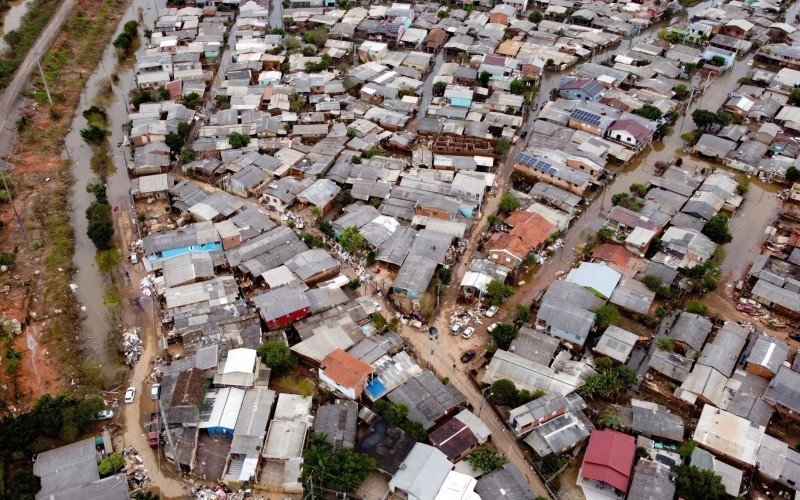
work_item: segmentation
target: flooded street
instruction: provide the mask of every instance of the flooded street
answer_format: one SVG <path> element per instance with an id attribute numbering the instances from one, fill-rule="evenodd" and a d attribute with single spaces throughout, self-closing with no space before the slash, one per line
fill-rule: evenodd
<path id="1" fill-rule="evenodd" d="M 74 182 L 70 201 L 72 208 L 71 222 L 75 232 L 75 253 L 73 261 L 77 269 L 74 279 L 78 288 L 76 293 L 80 302 L 85 308 L 84 335 L 85 349 L 105 365 L 115 354 L 110 350 L 106 340 L 109 331 L 108 310 L 104 304 L 106 283 L 95 262 L 95 247 L 86 234 L 87 224 L 85 211 L 94 199 L 85 189 L 87 184 L 99 180 L 89 165 L 93 151 L 80 137 L 80 130 L 86 126 L 86 121 L 81 112 L 91 106 L 99 95 L 110 83 L 112 73 L 119 77 L 118 83 L 113 86 L 114 93 L 106 107 L 109 124 L 109 154 L 113 156 L 115 169 L 107 178 L 107 193 L 109 201 L 116 212 L 130 209 L 129 187 L 130 183 L 120 145 L 124 137 L 122 126 L 127 120 L 126 97 L 133 86 L 132 62 L 120 65 L 114 48 L 110 43 L 98 67 L 88 80 L 69 133 L 65 139 L 66 153 L 73 163 Z M 134 0 L 123 17 L 117 29 L 117 34 L 125 22 L 137 18 L 140 7 L 146 24 L 152 24 L 156 16 L 155 3 L 144 0 Z M 158 0 L 158 8 L 164 8 L 165 0 Z M 144 31 L 144 26 L 139 26 L 140 33 Z M 122 248 L 123 257 L 127 252 Z"/>
<path id="2" fill-rule="evenodd" d="M 24 16 L 33 0 L 8 0 L 9 9 L 0 14 L 0 52 L 9 47 L 2 38 L 8 32 L 19 28 L 21 24 L 22 18 Z"/>

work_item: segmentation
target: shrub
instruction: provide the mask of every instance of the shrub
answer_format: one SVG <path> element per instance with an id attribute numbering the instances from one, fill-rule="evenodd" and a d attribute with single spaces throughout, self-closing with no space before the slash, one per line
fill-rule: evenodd
<path id="1" fill-rule="evenodd" d="M 684 309 L 688 312 L 704 316 L 708 316 L 709 309 L 706 305 L 696 300 L 690 300 L 686 302 Z"/>
<path id="2" fill-rule="evenodd" d="M 120 453 L 112 453 L 101 460 L 98 466 L 98 471 L 101 477 L 106 477 L 115 474 L 124 468 L 126 464 L 125 457 Z"/>

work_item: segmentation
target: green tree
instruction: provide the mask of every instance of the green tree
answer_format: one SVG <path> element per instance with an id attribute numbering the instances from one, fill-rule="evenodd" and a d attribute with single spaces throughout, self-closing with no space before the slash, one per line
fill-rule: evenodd
<path id="1" fill-rule="evenodd" d="M 669 352 L 674 352 L 675 348 L 675 343 L 673 339 L 666 337 L 660 337 L 657 342 L 657 348 L 662 351 Z"/>
<path id="2" fill-rule="evenodd" d="M 165 138 L 165 143 L 169 148 L 172 154 L 177 154 L 183 147 L 184 143 L 184 139 L 177 133 L 173 132 L 169 132 Z"/>
<path id="3" fill-rule="evenodd" d="M 123 32 L 117 36 L 113 42 L 113 46 L 118 49 L 120 55 L 125 56 L 129 55 L 131 49 L 133 44 L 133 37 L 129 33 Z"/>
<path id="4" fill-rule="evenodd" d="M 487 86 L 491 78 L 491 74 L 487 71 L 483 71 L 478 75 L 477 80 L 480 85 L 480 86 L 485 87 Z"/>
<path id="5" fill-rule="evenodd" d="M 307 32 L 302 36 L 303 42 L 313 44 L 319 47 L 324 46 L 328 38 L 328 34 L 326 30 L 322 28 L 318 28 Z"/>
<path id="6" fill-rule="evenodd" d="M 596 316 L 595 320 L 598 326 L 603 329 L 611 325 L 618 323 L 620 319 L 620 315 L 616 307 L 610 304 L 603 305 L 596 312 Z"/>
<path id="7" fill-rule="evenodd" d="M 602 369 L 598 363 L 598 373 L 588 376 L 585 380 L 583 385 L 578 388 L 578 393 L 582 396 L 588 398 L 600 397 L 606 400 L 616 400 L 638 381 L 637 373 L 626 366 L 607 366 Z"/>
<path id="8" fill-rule="evenodd" d="M 125 457 L 120 453 L 112 453 L 101 460 L 98 466 L 98 470 L 101 477 L 106 477 L 115 474 L 124 468 L 126 463 Z"/>
<path id="9" fill-rule="evenodd" d="M 559 455 L 552 453 L 543 457 L 543 458 L 540 464 L 540 469 L 545 477 L 550 476 L 554 474 L 560 470 L 566 464 L 566 460 Z"/>
<path id="10" fill-rule="evenodd" d="M 794 106 L 800 106 L 800 88 L 794 88 L 790 93 L 788 99 L 788 104 Z"/>
<path id="11" fill-rule="evenodd" d="M 496 143 L 493 149 L 494 153 L 498 155 L 505 154 L 510 148 L 510 143 L 508 139 L 502 136 Z"/>
<path id="12" fill-rule="evenodd" d="M 355 492 L 367 477 L 375 468 L 376 464 L 373 458 L 349 448 L 336 453 L 324 434 L 315 433 L 310 439 L 308 448 L 303 452 L 302 475 L 305 482 L 317 488 L 322 488 L 344 492 Z M 316 491 L 311 495 L 315 498 L 324 496 L 321 491 Z"/>
<path id="13" fill-rule="evenodd" d="M 196 152 L 192 149 L 186 148 L 181 151 L 180 158 L 181 163 L 185 165 L 195 161 L 196 157 Z"/>
<path id="14" fill-rule="evenodd" d="M 334 236 L 334 229 L 332 223 L 324 219 L 320 219 L 317 224 L 317 228 L 324 234 L 330 237 Z"/>
<path id="15" fill-rule="evenodd" d="M 624 428 L 624 424 L 622 418 L 615 412 L 611 410 L 605 410 L 600 416 L 598 420 L 598 425 L 602 428 L 606 428 L 620 431 Z"/>
<path id="16" fill-rule="evenodd" d="M 499 210 L 500 210 L 508 214 L 515 210 L 519 209 L 520 205 L 519 199 L 511 193 L 507 192 L 502 196 L 498 206 Z"/>
<path id="17" fill-rule="evenodd" d="M 708 130 L 711 127 L 717 123 L 717 116 L 714 112 L 704 109 L 697 109 L 691 113 L 692 119 L 696 126 L 702 131 Z"/>
<path id="18" fill-rule="evenodd" d="M 442 81 L 438 81 L 434 83 L 432 88 L 434 95 L 439 96 L 443 96 L 447 86 L 447 83 Z"/>
<path id="19" fill-rule="evenodd" d="M 635 183 L 630 186 L 629 191 L 639 197 L 644 197 L 647 193 L 647 187 L 644 185 L 639 183 Z"/>
<path id="20" fill-rule="evenodd" d="M 511 380 L 505 379 L 501 379 L 494 382 L 491 386 L 489 391 L 492 401 L 501 406 L 506 406 L 515 407 L 518 393 L 516 386 Z"/>
<path id="21" fill-rule="evenodd" d="M 524 323 L 528 323 L 531 318 L 531 312 L 530 308 L 523 304 L 516 304 L 515 309 L 517 319 L 518 319 Z"/>
<path id="22" fill-rule="evenodd" d="M 721 213 L 711 217 L 705 224 L 701 232 L 714 242 L 718 244 L 725 244 L 732 241 L 732 235 L 731 235 L 728 223 L 729 221 L 726 215 Z"/>
<path id="23" fill-rule="evenodd" d="M 267 366 L 271 368 L 273 374 L 280 375 L 289 372 L 297 364 L 297 359 L 283 340 L 276 340 L 262 343 L 257 350 L 257 354 Z"/>
<path id="24" fill-rule="evenodd" d="M 182 101 L 184 105 L 188 108 L 194 110 L 200 105 L 201 101 L 201 96 L 196 92 L 191 92 L 183 97 Z"/>
<path id="25" fill-rule="evenodd" d="M 697 445 L 697 443 L 692 439 L 688 439 L 679 447 L 678 452 L 684 460 L 689 460 L 693 452 Z"/>
<path id="26" fill-rule="evenodd" d="M 245 147 L 249 144 L 250 140 L 250 136 L 236 132 L 232 132 L 229 136 L 229 143 L 233 149 L 240 149 Z"/>
<path id="27" fill-rule="evenodd" d="M 491 333 L 494 342 L 500 349 L 507 349 L 518 335 L 518 330 L 516 326 L 512 324 L 502 323 L 498 323 Z"/>
<path id="28" fill-rule="evenodd" d="M 357 227 L 352 226 L 345 229 L 339 236 L 339 241 L 342 247 L 346 252 L 353 253 L 362 248 L 364 241 L 364 237 L 360 233 Z"/>
<path id="29" fill-rule="evenodd" d="M 542 21 L 544 17 L 542 13 L 537 11 L 533 11 L 528 17 L 528 21 L 532 23 L 537 25 Z"/>
<path id="30" fill-rule="evenodd" d="M 91 145 L 100 145 L 105 141 L 108 134 L 108 131 L 100 126 L 96 125 L 90 125 L 89 127 L 81 130 L 80 134 L 84 141 Z"/>
<path id="31" fill-rule="evenodd" d="M 450 268 L 444 267 L 443 267 L 438 270 L 438 276 L 442 283 L 449 283 L 451 276 L 451 272 Z"/>
<path id="32" fill-rule="evenodd" d="M 660 109 L 652 105 L 648 104 L 644 104 L 641 108 L 633 111 L 634 114 L 641 116 L 650 120 L 656 121 L 662 118 L 663 114 Z"/>
<path id="33" fill-rule="evenodd" d="M 689 96 L 690 92 L 687 86 L 686 85 L 681 83 L 676 86 L 675 91 L 675 97 L 680 100 L 687 98 Z"/>
<path id="34" fill-rule="evenodd" d="M 352 139 L 356 137 L 357 135 L 357 131 L 355 128 L 351 127 L 347 127 L 346 132 L 347 137 L 350 139 Z"/>
<path id="35" fill-rule="evenodd" d="M 10 476 L 10 482 L 6 485 L 8 486 L 7 497 L 11 500 L 33 500 L 41 488 L 41 481 L 39 477 L 23 469 L 16 469 Z"/>
<path id="36" fill-rule="evenodd" d="M 518 95 L 522 95 L 525 90 L 525 86 L 524 82 L 519 79 L 515 79 L 510 82 L 509 87 L 512 94 Z"/>
<path id="37" fill-rule="evenodd" d="M 494 449 L 487 447 L 483 447 L 471 452 L 467 455 L 466 460 L 473 468 L 480 470 L 487 474 L 496 470 L 508 463 L 508 459 Z"/>
<path id="38" fill-rule="evenodd" d="M 335 199 L 336 205 L 343 207 L 351 204 L 355 200 L 352 196 L 351 191 L 347 189 L 340 191 L 337 195 Z"/>
<path id="39" fill-rule="evenodd" d="M 491 280 L 487 286 L 486 297 L 492 305 L 498 305 L 505 299 L 513 295 L 515 291 L 513 287 L 497 280 Z"/>
<path id="40" fill-rule="evenodd" d="M 685 303 L 684 310 L 691 313 L 700 315 L 705 316 L 708 314 L 709 310 L 708 306 L 696 300 L 690 300 Z"/>
<path id="41" fill-rule="evenodd" d="M 785 175 L 786 181 L 791 184 L 793 184 L 800 180 L 800 170 L 793 166 L 787 168 Z"/>
<path id="42" fill-rule="evenodd" d="M 191 131 L 191 125 L 188 123 L 183 122 L 178 124 L 178 134 L 181 138 L 185 140 L 189 135 Z"/>
<path id="43" fill-rule="evenodd" d="M 677 477 L 675 482 L 677 498 L 717 500 L 726 498 L 726 491 L 720 476 L 716 475 L 713 470 L 701 470 L 693 466 L 683 464 L 672 467 L 672 471 L 676 473 Z"/>

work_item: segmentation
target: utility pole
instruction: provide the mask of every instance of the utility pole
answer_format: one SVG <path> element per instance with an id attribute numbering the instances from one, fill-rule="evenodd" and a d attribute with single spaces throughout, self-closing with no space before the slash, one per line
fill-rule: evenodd
<path id="1" fill-rule="evenodd" d="M 54 105 L 49 89 L 39 61 L 39 57 L 37 57 L 37 65 L 48 99 L 50 106 L 53 107 Z"/>

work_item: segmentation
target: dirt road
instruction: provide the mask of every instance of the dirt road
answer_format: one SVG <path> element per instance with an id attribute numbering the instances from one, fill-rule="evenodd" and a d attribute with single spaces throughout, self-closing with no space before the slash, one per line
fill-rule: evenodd
<path id="1" fill-rule="evenodd" d="M 141 263 L 134 266 L 126 258 L 124 268 L 130 279 L 130 286 L 126 286 L 125 295 L 130 305 L 123 308 L 123 320 L 125 325 L 135 324 L 142 327 L 143 350 L 139 361 L 130 376 L 128 385 L 137 389 L 136 402 L 123 406 L 124 427 L 123 436 L 126 446 L 131 446 L 139 452 L 153 484 L 163 499 L 186 498 L 190 488 L 175 477 L 178 475 L 172 465 L 161 457 L 160 463 L 155 451 L 148 446 L 144 425 L 149 419 L 150 412 L 155 411 L 155 402 L 149 398 L 151 382 L 148 378 L 150 362 L 158 353 L 154 318 L 154 307 L 147 297 L 140 297 L 138 284 L 146 274 Z M 121 211 L 117 222 L 122 236 L 122 248 L 126 249 L 128 244 L 133 238 L 133 232 L 130 222 L 129 212 Z"/>
<path id="2" fill-rule="evenodd" d="M 60 31 L 62 26 L 67 19 L 78 0 L 65 0 L 54 15 L 48 25 L 31 48 L 17 70 L 10 84 L 4 91 L 0 100 L 0 157 L 6 157 L 9 153 L 13 142 L 15 118 L 15 107 L 21 92 L 29 80 L 31 73 L 42 56 L 47 50 Z"/>

